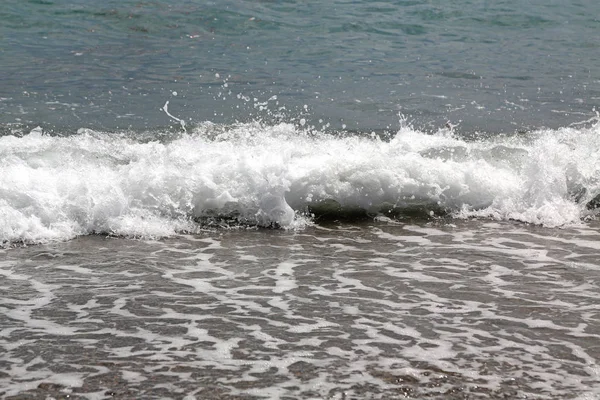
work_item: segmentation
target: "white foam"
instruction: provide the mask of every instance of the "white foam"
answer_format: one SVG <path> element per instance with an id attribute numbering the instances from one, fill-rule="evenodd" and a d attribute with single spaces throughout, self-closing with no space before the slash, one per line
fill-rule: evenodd
<path id="1" fill-rule="evenodd" d="M 204 124 L 169 141 L 144 143 L 131 137 L 84 130 L 71 137 L 47 137 L 38 127 L 24 137 L 5 136 L 0 138 L 0 242 L 22 241 L 36 243 L 94 233 L 105 233 L 128 236 L 161 237 L 196 229 L 195 219 L 228 218 L 257 225 L 293 227 L 306 224 L 299 216 L 309 207 L 319 207 L 326 200 L 347 209 L 361 209 L 373 213 L 415 207 L 436 208 L 464 218 L 475 216 L 517 220 L 551 226 L 576 223 L 590 214 L 585 205 L 600 193 L 600 125 L 578 129 L 571 128 L 533 132 L 525 136 L 466 141 L 443 132 L 434 136 L 403 127 L 391 141 L 360 137 L 340 137 L 300 129 L 290 124 L 267 126 L 251 123 L 226 127 Z"/>

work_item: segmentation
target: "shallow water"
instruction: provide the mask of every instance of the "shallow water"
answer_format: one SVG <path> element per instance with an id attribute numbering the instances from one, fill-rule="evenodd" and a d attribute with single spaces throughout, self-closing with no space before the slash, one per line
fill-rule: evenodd
<path id="1" fill-rule="evenodd" d="M 0 395 L 6 398 L 143 398 L 263 398 L 390 399 L 394 398 L 473 399 L 503 398 L 552 399 L 596 399 L 600 394 L 600 317 L 597 305 L 600 289 L 599 238 L 597 224 L 567 229 L 548 229 L 518 223 L 471 220 L 451 222 L 335 224 L 309 227 L 299 232 L 261 229 L 217 230 L 158 241 L 129 240 L 90 235 L 67 242 L 5 250 L 1 261 L 1 355 Z"/>

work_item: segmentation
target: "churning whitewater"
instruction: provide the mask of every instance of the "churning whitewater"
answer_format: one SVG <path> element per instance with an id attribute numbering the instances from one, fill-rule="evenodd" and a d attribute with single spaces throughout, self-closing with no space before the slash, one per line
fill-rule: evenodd
<path id="1" fill-rule="evenodd" d="M 316 217 L 343 218 L 362 216 L 400 218 L 409 214 L 427 218 L 444 215 L 456 218 L 481 217 L 553 226 L 577 223 L 593 216 L 600 191 L 600 125 L 530 132 L 525 135 L 503 135 L 471 140 L 460 139 L 448 128 L 431 135 L 405 126 L 391 137 L 338 135 L 318 132 L 291 124 L 266 125 L 250 123 L 227 126 L 205 123 L 194 128 L 192 132 L 161 140 L 148 141 L 131 134 L 111 134 L 82 129 L 75 135 L 64 137 L 46 135 L 38 127 L 22 137 L 6 136 L 0 138 L 0 239 L 4 244 L 17 242 L 38 243 L 96 233 L 141 237 L 162 237 L 198 228 L 207 223 L 219 223 L 282 227 L 299 227 Z"/>

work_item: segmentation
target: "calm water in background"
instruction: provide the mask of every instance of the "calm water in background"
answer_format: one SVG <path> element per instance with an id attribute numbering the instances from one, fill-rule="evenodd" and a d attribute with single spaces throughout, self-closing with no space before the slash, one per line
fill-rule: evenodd
<path id="1" fill-rule="evenodd" d="M 256 117 L 256 108 L 246 106 L 234 96 L 239 93 L 263 102 L 275 94 L 295 118 L 308 105 L 310 119 L 316 123 L 321 119 L 340 129 L 342 125 L 359 130 L 397 128 L 399 111 L 420 127 L 436 129 L 448 119 L 468 131 L 505 132 L 543 127 L 557 128 L 592 117 L 600 99 L 598 66 L 600 62 L 598 36 L 600 5 L 594 1 L 515 1 L 333 1 L 323 2 L 183 1 L 28 1 L 4 0 L 0 11 L 1 96 L 0 121 L 4 124 L 20 123 L 71 131 L 78 127 L 154 129 L 171 121 L 159 110 L 167 99 L 179 117 L 196 121 L 231 122 Z"/>
<path id="2" fill-rule="evenodd" d="M 0 392 L 1 398 L 350 399 L 565 399 L 596 400 L 600 398 L 600 233 L 596 208 L 600 201 L 600 126 L 596 109 L 600 101 L 600 3 L 589 1 L 401 1 L 261 2 L 3 0 L 0 6 Z"/>

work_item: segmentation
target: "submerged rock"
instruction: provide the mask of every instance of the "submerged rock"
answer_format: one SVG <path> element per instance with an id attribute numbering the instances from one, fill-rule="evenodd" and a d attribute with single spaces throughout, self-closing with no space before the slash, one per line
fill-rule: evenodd
<path id="1" fill-rule="evenodd" d="M 600 194 L 598 194 L 588 202 L 587 201 L 586 208 L 589 210 L 594 210 L 600 208 Z"/>

